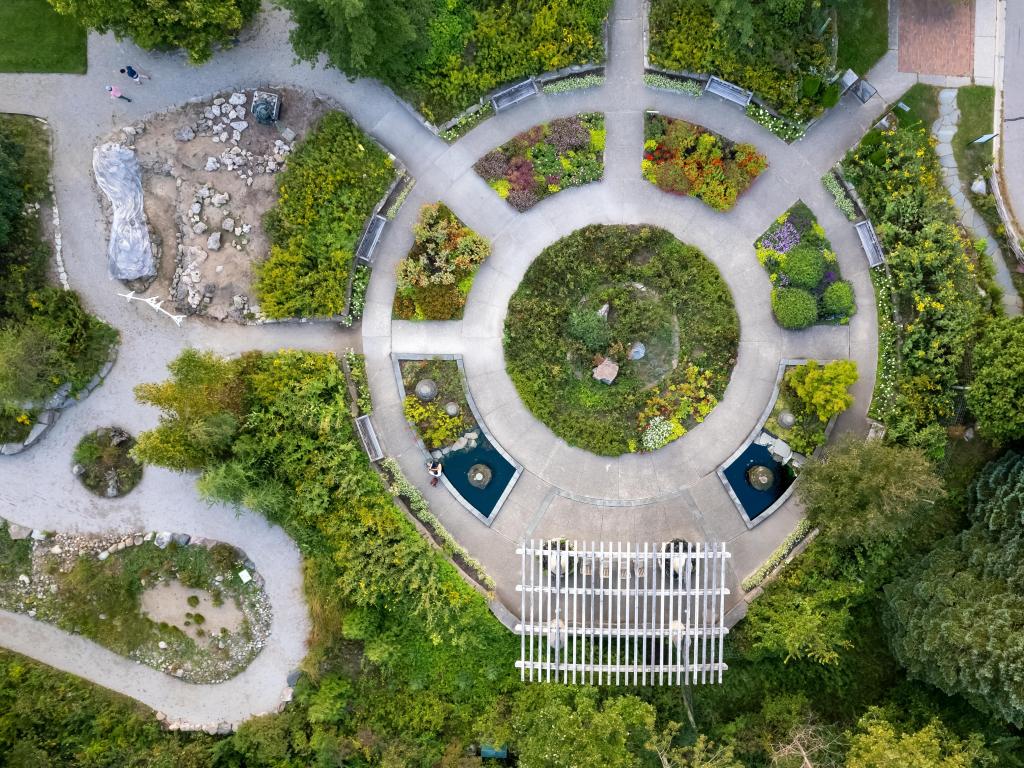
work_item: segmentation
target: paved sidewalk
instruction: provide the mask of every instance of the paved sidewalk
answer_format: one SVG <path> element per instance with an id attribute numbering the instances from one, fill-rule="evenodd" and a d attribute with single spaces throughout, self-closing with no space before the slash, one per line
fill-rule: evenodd
<path id="1" fill-rule="evenodd" d="M 1004 52 L 1002 90 L 1002 120 L 1000 142 L 1000 159 L 1003 185 L 1006 192 L 1007 203 L 1018 225 L 1018 230 L 1024 232 L 1024 1 L 1005 2 Z"/>

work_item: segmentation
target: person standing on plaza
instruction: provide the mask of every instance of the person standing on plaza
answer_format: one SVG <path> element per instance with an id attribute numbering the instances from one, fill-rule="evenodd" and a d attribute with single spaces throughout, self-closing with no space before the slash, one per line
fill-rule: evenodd
<path id="1" fill-rule="evenodd" d="M 152 78 L 148 75 L 143 74 L 130 65 L 127 65 L 119 70 L 123 74 L 124 74 L 134 81 L 138 85 L 142 86 L 142 80 L 144 79 L 148 80 Z"/>
<path id="2" fill-rule="evenodd" d="M 121 99 L 130 102 L 132 101 L 132 99 L 124 95 L 122 91 L 118 88 L 111 85 L 107 85 L 106 90 L 110 96 L 111 100 Z"/>

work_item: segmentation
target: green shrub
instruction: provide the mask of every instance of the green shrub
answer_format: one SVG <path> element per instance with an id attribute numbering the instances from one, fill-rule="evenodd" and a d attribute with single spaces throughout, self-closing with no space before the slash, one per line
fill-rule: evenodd
<path id="1" fill-rule="evenodd" d="M 589 350 L 593 352 L 599 352 L 606 349 L 611 340 L 612 332 L 606 318 L 598 314 L 594 309 L 581 307 L 573 311 L 569 317 L 569 335 L 578 340 Z"/>
<path id="2" fill-rule="evenodd" d="M 808 98 L 814 98 L 819 92 L 822 86 L 822 82 L 821 78 L 815 75 L 806 75 L 802 80 L 801 86 L 803 95 Z"/>
<path id="3" fill-rule="evenodd" d="M 785 256 L 782 270 L 793 286 L 809 290 L 816 288 L 823 278 L 825 271 L 825 260 L 821 248 L 811 244 L 800 244 L 788 252 Z"/>
<path id="4" fill-rule="evenodd" d="M 263 314 L 273 318 L 334 316 L 345 311 L 349 280 L 356 244 L 366 221 L 394 178 L 393 164 L 387 154 L 345 115 L 334 111 L 326 115 L 289 158 L 286 170 L 278 177 L 278 200 L 274 208 L 266 214 L 264 222 L 271 245 L 269 258 L 256 266 L 256 280 L 254 286 Z"/>
<path id="5" fill-rule="evenodd" d="M 823 107 L 827 109 L 836 106 L 838 103 L 841 95 L 839 82 L 835 82 L 828 86 L 825 90 L 821 98 L 821 103 Z"/>
<path id="6" fill-rule="evenodd" d="M 789 329 L 801 329 L 814 324 L 817 319 L 817 302 L 813 295 L 800 288 L 785 288 L 774 288 L 772 295 L 772 307 L 776 318 L 783 327 Z"/>
<path id="7" fill-rule="evenodd" d="M 822 307 L 824 314 L 833 316 L 846 317 L 852 314 L 855 308 L 853 288 L 848 281 L 841 280 L 828 285 L 822 297 Z"/>

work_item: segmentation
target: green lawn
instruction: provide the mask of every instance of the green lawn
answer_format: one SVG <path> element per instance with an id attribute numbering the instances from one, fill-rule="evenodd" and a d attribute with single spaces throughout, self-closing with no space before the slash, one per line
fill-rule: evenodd
<path id="1" fill-rule="evenodd" d="M 57 14 L 45 0 L 0 0 L 0 72 L 47 72 L 84 74 L 87 65 L 86 32 L 75 21 Z"/>
<path id="2" fill-rule="evenodd" d="M 899 100 L 909 107 L 911 111 L 907 112 L 897 106 L 893 110 L 900 120 L 901 127 L 908 127 L 918 125 L 926 130 L 930 130 L 931 126 L 939 116 L 938 97 L 939 88 L 921 83 L 916 83 Z"/>
<path id="3" fill-rule="evenodd" d="M 888 50 L 888 0 L 839 0 L 835 5 L 838 17 L 838 30 L 839 34 L 837 67 L 841 71 L 850 68 L 860 75 L 864 76 Z"/>

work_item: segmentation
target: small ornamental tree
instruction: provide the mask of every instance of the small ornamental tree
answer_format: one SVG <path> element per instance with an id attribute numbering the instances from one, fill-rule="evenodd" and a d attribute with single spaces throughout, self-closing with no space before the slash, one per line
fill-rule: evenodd
<path id="1" fill-rule="evenodd" d="M 872 707 L 859 721 L 857 730 L 850 738 L 850 747 L 845 764 L 846 768 L 888 768 L 895 765 L 904 768 L 970 768 L 976 764 L 983 747 L 981 738 L 975 735 L 963 742 L 936 719 L 917 731 L 897 729 L 880 708 Z"/>
<path id="2" fill-rule="evenodd" d="M 885 444 L 876 440 L 864 441 L 849 437 L 841 440 L 828 450 L 822 459 L 809 461 L 802 471 L 797 489 L 811 523 L 820 528 L 822 538 L 841 546 L 898 546 L 921 516 L 928 515 L 944 492 L 941 479 L 936 475 L 932 464 L 920 450 Z"/>
<path id="3" fill-rule="evenodd" d="M 995 441 L 1007 441 L 1024 437 L 1024 331 L 1024 317 L 996 319 L 987 329 L 974 350 L 974 362 L 975 378 L 966 394 L 968 404 L 977 421 L 979 431 L 986 437 Z"/>
<path id="4" fill-rule="evenodd" d="M 52 6 L 61 14 L 73 17 L 83 26 L 101 32 L 112 31 L 119 39 L 127 37 L 141 47 L 147 49 L 181 48 L 186 51 L 192 63 L 202 63 L 211 57 L 214 45 L 231 41 L 259 8 L 259 0 L 189 0 L 185 2 L 169 2 L 165 0 L 135 0 L 131 2 L 120 2 L 116 0 L 49 0 Z"/>
<path id="5" fill-rule="evenodd" d="M 835 361 L 822 366 L 816 361 L 812 360 L 805 364 L 798 366 L 788 373 L 787 382 L 809 413 L 815 413 L 821 421 L 825 422 L 847 409 L 853 402 L 853 397 L 847 391 L 858 379 L 855 362 L 848 360 Z"/>

